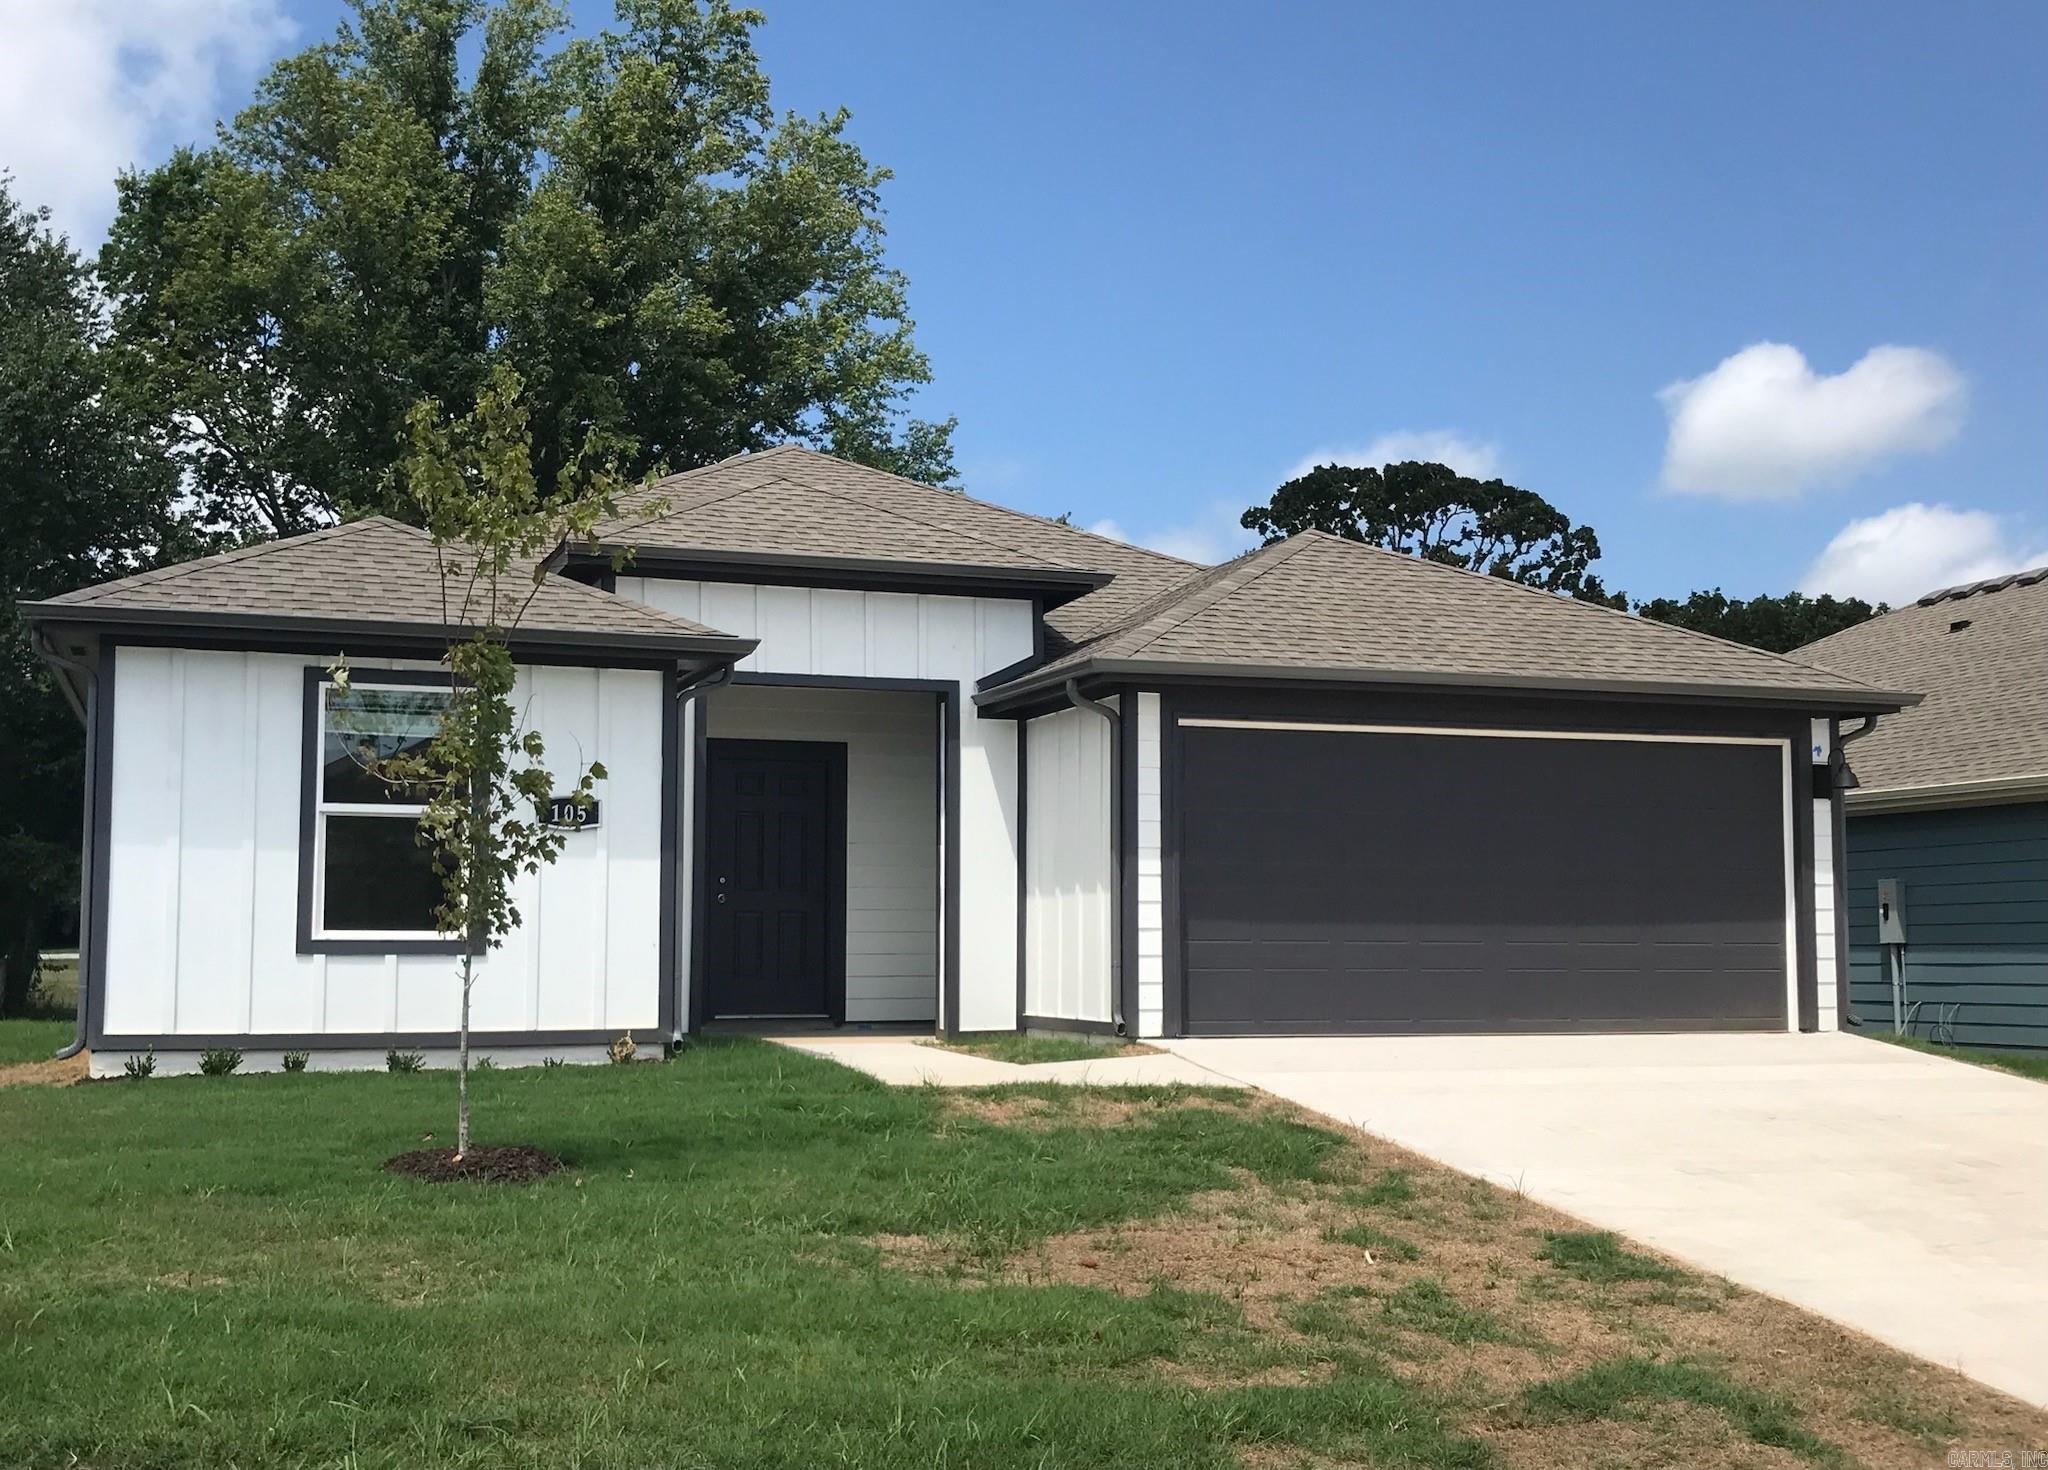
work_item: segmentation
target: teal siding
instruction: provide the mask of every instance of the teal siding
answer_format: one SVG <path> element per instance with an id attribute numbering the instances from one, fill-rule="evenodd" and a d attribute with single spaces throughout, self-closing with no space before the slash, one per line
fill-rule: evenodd
<path id="1" fill-rule="evenodd" d="M 1848 817 L 1847 830 L 1847 900 L 1852 1004 L 1866 1025 L 1890 1027 L 1891 1001 L 1876 941 L 1876 886 L 1879 878 L 1897 878 L 1905 883 L 1909 943 L 1906 958 L 1907 1000 L 1920 1002 L 1915 1034 L 1931 1034 L 1936 1022 L 1951 1015 L 1953 1040 L 1965 1044 L 2048 1051 L 2048 803 Z"/>

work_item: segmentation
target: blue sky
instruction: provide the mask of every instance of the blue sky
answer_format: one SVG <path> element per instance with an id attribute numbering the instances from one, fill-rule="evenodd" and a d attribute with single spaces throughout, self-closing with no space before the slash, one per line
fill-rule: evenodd
<path id="1" fill-rule="evenodd" d="M 975 493 L 1210 556 L 1229 553 L 1235 514 L 1306 459 L 1439 451 L 1538 491 L 1601 533 L 1606 580 L 1644 596 L 1718 585 L 1735 594 L 1816 586 L 1893 595 L 2048 557 L 2048 94 L 2048 9 L 2035 5 L 1038 5 L 770 0 L 759 44 L 782 108 L 851 108 L 853 136 L 897 176 L 887 190 L 891 259 L 908 273 L 919 336 L 937 375 L 918 410 L 959 416 L 958 459 Z M 147 161 L 240 100 L 261 60 L 329 31 L 340 10 L 331 0 L 184 0 L 235 27 L 216 58 L 186 57 L 187 92 L 136 127 L 130 146 Z M 581 25 L 608 19 L 604 0 L 574 7 Z M 92 233 L 90 198 L 71 207 L 81 236 Z"/>

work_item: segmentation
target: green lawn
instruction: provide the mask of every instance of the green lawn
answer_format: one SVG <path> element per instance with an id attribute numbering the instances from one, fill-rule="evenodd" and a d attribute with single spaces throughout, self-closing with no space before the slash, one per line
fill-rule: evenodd
<path id="1" fill-rule="evenodd" d="M 667 1064 L 490 1071 L 476 1076 L 479 1141 L 541 1144 L 570 1166 L 533 1187 L 427 1185 L 381 1172 L 388 1154 L 448 1139 L 454 1084 L 448 1073 L 192 1077 L 0 1088 L 0 1465 L 321 1470 L 686 1467 L 697 1470 L 1321 1469 L 1334 1466 L 1756 1465 L 1760 1446 L 1821 1467 L 1935 1464 L 1941 1447 L 2048 1443 L 2048 1416 L 1758 1295 L 1688 1273 L 1546 1208 L 1371 1138 L 1318 1126 L 1255 1094 L 1184 1089 L 888 1089 L 853 1071 L 757 1040 L 695 1046 Z M 0 1023 L 10 1052 L 40 1048 L 16 1023 Z"/>
<path id="2" fill-rule="evenodd" d="M 1057 1034 L 1006 1032 L 970 1032 L 936 1045 L 985 1057 L 997 1061 L 1022 1065 L 1079 1060 L 1094 1060 L 1146 1052 L 1154 1049 L 1124 1042 L 1112 1037 L 1099 1037 L 1083 1034 Z"/>
<path id="3" fill-rule="evenodd" d="M 2040 1081 L 2048 1081 L 2048 1054 L 2032 1052 L 2015 1052 L 1944 1045 L 1924 1038 L 1894 1036 L 1887 1032 L 1868 1028 L 1863 1034 L 1880 1041 L 1953 1060 L 2004 1071 Z"/>
<path id="4" fill-rule="evenodd" d="M 998 1253 L 1056 1232 L 1159 1213 L 1242 1172 L 1276 1184 L 1313 1175 L 1335 1138 L 1298 1123 L 1162 1093 L 1115 1129 L 1051 1119 L 1027 1130 L 952 1115 L 932 1090 L 891 1091 L 852 1072 L 755 1041 L 698 1046 L 667 1065 L 488 1072 L 477 1078 L 480 1139 L 541 1143 L 572 1167 L 530 1189 L 424 1185 L 380 1173 L 382 1158 L 448 1129 L 454 1090 L 447 1074 L 150 1079 L 0 1093 L 9 1146 L 0 1150 L 0 1464 L 406 1466 L 1226 1466 L 1248 1442 L 1299 1444 L 1340 1456 L 1426 1465 L 1480 1464 L 1483 1448 L 1441 1428 L 1423 1393 L 1363 1365 L 1319 1383 L 1198 1394 L 1149 1366 L 1176 1357 L 1233 1315 L 1213 1296 L 1164 1290 L 1127 1298 L 1080 1286 L 959 1286 L 886 1268 L 866 1238 L 884 1233 L 958 1237 Z"/>
<path id="5" fill-rule="evenodd" d="M 75 1023 L 71 1018 L 0 1021 L 0 1066 L 43 1061 L 72 1040 L 75 1032 Z"/>

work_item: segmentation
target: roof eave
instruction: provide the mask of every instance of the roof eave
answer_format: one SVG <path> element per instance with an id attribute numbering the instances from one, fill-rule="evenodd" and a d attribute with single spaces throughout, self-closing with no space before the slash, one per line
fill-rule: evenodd
<path id="1" fill-rule="evenodd" d="M 31 627 L 56 625 L 108 634 L 171 634 L 186 632 L 281 638 L 335 638 L 365 644 L 445 644 L 451 636 L 469 636 L 478 630 L 471 625 L 185 609 L 111 608 L 96 603 L 41 602 L 19 604 Z M 524 627 L 508 630 L 507 643 L 515 652 L 614 653 L 643 658 L 673 657 L 694 662 L 733 662 L 753 652 L 759 640 L 720 634 L 669 633 Z"/>
<path id="2" fill-rule="evenodd" d="M 1861 815 L 2008 804 L 2048 799 L 2048 771 L 2018 775 L 1886 788 L 1858 788 L 1845 793 L 1845 804 L 1851 812 Z"/>
<path id="3" fill-rule="evenodd" d="M 625 576 L 637 573 L 718 581 L 776 582 L 873 590 L 908 589 L 968 595 L 976 593 L 1040 598 L 1048 608 L 1068 603 L 1110 584 L 1114 574 L 1077 568 L 1025 567 L 970 563 L 644 546 L 602 542 L 595 548 L 575 545 L 558 554 L 560 569 L 614 569 L 614 557 L 625 556 L 616 569 Z"/>
<path id="4" fill-rule="evenodd" d="M 1922 696 L 1893 691 L 1822 686 L 1795 688 L 1659 681 L 1581 679 L 1515 674 L 1496 675 L 1199 661 L 1092 658 L 1058 667 L 1042 669 L 975 695 L 975 703 L 990 714 L 1029 702 L 1071 679 L 1082 681 L 1236 682 L 1249 684 L 1302 683 L 1377 690 L 1398 687 L 1449 687 L 1494 691 L 1664 699 L 1693 703 L 1780 707 L 1820 714 L 1883 714 L 1917 704 Z"/>

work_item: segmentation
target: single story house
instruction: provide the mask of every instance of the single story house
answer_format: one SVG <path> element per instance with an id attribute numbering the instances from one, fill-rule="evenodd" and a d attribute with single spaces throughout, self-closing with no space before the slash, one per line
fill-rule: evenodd
<path id="1" fill-rule="evenodd" d="M 527 717 L 564 773 L 603 761 L 598 814 L 518 896 L 525 926 L 488 958 L 474 997 L 479 1046 L 506 1061 L 594 1057 L 618 1034 L 662 1042 L 719 1022 L 897 1023 L 961 1031 L 1064 1029 L 1133 1035 L 1832 1028 L 1838 991 L 1836 725 L 1913 701 L 1854 677 L 1332 536 L 1306 533 L 1212 569 L 792 446 L 681 473 L 628 500 L 594 552 L 566 547 L 516 640 Z M 431 728 L 442 627 L 430 544 L 416 529 L 374 518 L 151 572 L 30 605 L 33 631 L 86 715 L 91 753 L 82 1031 L 102 1071 L 151 1046 L 168 1068 L 230 1044 L 260 1067 L 303 1047 L 322 1065 L 378 1064 L 389 1046 L 442 1052 L 456 1026 L 455 941 L 432 931 L 430 886 L 405 808 L 352 782 L 346 739 L 404 742 Z M 355 670 L 346 696 L 324 674 L 339 653 Z"/>
<path id="2" fill-rule="evenodd" d="M 1928 594 L 1914 604 L 1811 644 L 1799 656 L 1860 679 L 1899 683 L 1924 692 L 1924 703 L 1886 719 L 1851 751 L 1859 785 L 1846 795 L 1846 888 L 1852 1007 L 1861 1024 L 1889 1029 L 1893 1021 L 1892 985 L 1878 924 L 1879 884 L 1892 884 L 1900 914 L 1899 976 L 1911 1033 L 1969 1045 L 2048 1051 L 2048 566 Z"/>

